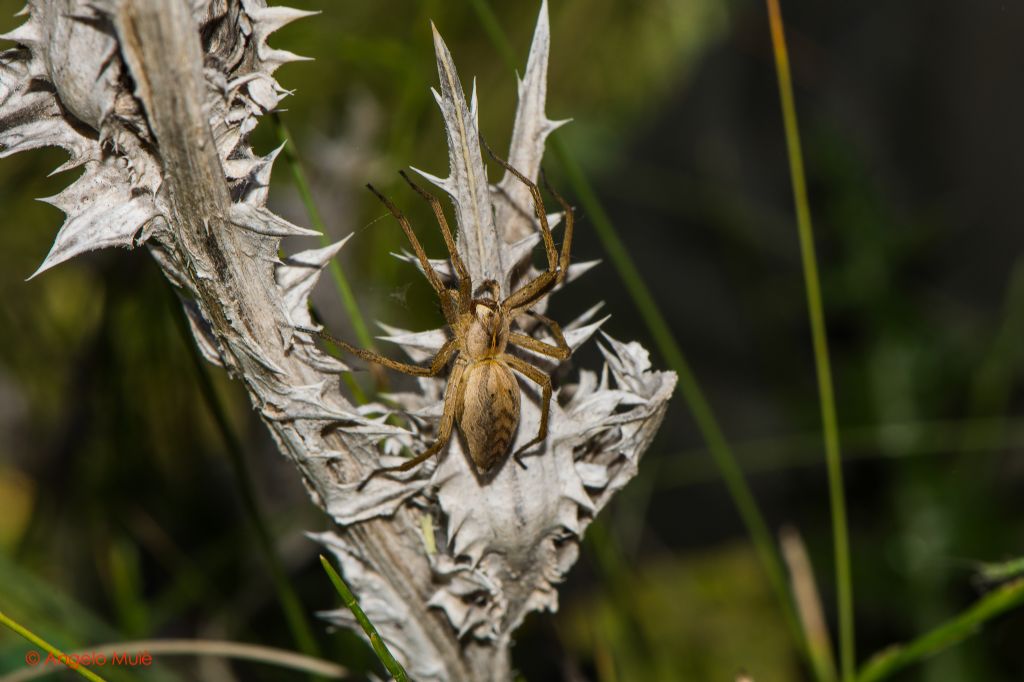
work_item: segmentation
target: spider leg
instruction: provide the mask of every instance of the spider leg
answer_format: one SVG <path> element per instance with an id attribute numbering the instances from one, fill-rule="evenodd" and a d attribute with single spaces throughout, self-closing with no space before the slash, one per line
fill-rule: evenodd
<path id="1" fill-rule="evenodd" d="M 513 315 L 518 313 L 521 309 L 532 305 L 549 292 L 557 282 L 557 272 L 545 271 L 529 282 L 525 284 L 507 297 L 501 304 Z"/>
<path id="2" fill-rule="evenodd" d="M 519 455 L 536 444 L 544 441 L 547 437 L 549 412 L 552 393 L 552 385 L 550 377 L 542 371 L 518 357 L 505 353 L 499 357 L 511 367 L 539 385 L 542 390 L 542 401 L 539 428 L 536 436 L 530 441 L 515 451 L 513 455 L 518 461 Z"/>
<path id="3" fill-rule="evenodd" d="M 535 213 L 540 225 L 550 272 L 556 273 L 558 268 L 558 256 L 548 222 L 543 202 L 538 186 L 505 160 L 497 156 L 481 135 L 480 140 L 482 145 L 490 157 L 518 179 L 528 188 L 533 198 Z"/>
<path id="4" fill-rule="evenodd" d="M 394 370 L 414 376 L 435 376 L 439 374 L 457 348 L 457 339 L 453 338 L 448 340 L 439 350 L 432 360 L 429 367 L 425 367 L 409 363 L 400 362 L 374 352 L 357 347 L 337 338 L 325 331 L 299 327 L 295 327 L 300 331 L 316 334 L 322 338 L 336 345 L 344 350 L 368 361 L 376 363 Z"/>
<path id="5" fill-rule="evenodd" d="M 521 287 L 507 298 L 503 303 L 510 311 L 531 305 L 545 295 L 557 284 L 564 280 L 569 266 L 570 252 L 573 235 L 574 221 L 574 210 L 565 200 L 548 182 L 542 168 L 541 177 L 545 187 L 556 199 L 563 208 L 565 219 L 565 227 L 559 264 L 557 269 L 550 265 L 549 256 L 549 270 L 542 273 L 536 278 Z"/>
<path id="6" fill-rule="evenodd" d="M 574 218 L 574 210 L 568 203 L 549 183 L 542 167 L 540 173 L 543 185 L 562 207 L 565 221 L 559 268 L 558 283 L 562 282 L 568 271 L 571 245 L 573 236 Z"/>
<path id="7" fill-rule="evenodd" d="M 445 286 L 429 261 L 406 216 L 388 199 L 371 185 L 367 184 L 367 188 L 376 195 L 398 222 L 406 235 L 421 265 L 428 280 L 440 299 L 443 311 L 449 323 L 454 319 L 454 312 L 451 308 L 451 303 Z"/>
<path id="8" fill-rule="evenodd" d="M 381 468 L 373 471 L 360 483 L 357 489 L 361 491 L 372 478 L 383 473 L 392 472 L 407 471 L 412 469 L 439 452 L 450 441 L 465 385 L 463 378 L 464 366 L 457 363 L 453 370 L 446 389 L 443 413 L 439 424 L 437 438 L 433 444 L 421 453 L 397 466 Z"/>
<path id="9" fill-rule="evenodd" d="M 464 302 L 465 308 L 462 312 L 468 310 L 470 298 L 471 281 L 466 267 L 459 253 L 440 202 L 435 196 L 412 181 L 404 171 L 398 171 L 402 178 L 430 204 L 441 229 L 442 235 L 449 252 L 451 261 L 458 279 L 459 285 L 460 302 Z"/>
<path id="10" fill-rule="evenodd" d="M 566 340 L 559 324 L 554 320 L 533 310 L 527 310 L 526 314 L 530 315 L 548 327 L 555 339 L 555 345 L 546 343 L 524 334 L 514 332 L 510 333 L 510 341 L 516 345 L 562 360 L 566 359 L 571 355 L 572 351 Z"/>
<path id="11" fill-rule="evenodd" d="M 535 214 L 539 222 L 548 263 L 548 270 L 512 293 L 503 303 L 510 310 L 530 305 L 549 292 L 554 285 L 563 281 L 568 268 L 574 223 L 574 211 L 561 195 L 553 190 L 542 171 L 542 181 L 563 208 L 565 215 L 565 233 L 563 239 L 561 254 L 556 251 L 543 202 L 538 186 L 510 164 L 496 155 L 481 135 L 481 143 L 489 155 L 493 159 L 527 186 L 533 199 Z"/>
<path id="12" fill-rule="evenodd" d="M 544 342 L 522 333 L 516 332 L 511 332 L 507 341 L 516 346 L 530 350 L 543 355 L 561 360 L 567 359 L 571 353 L 571 349 L 567 346 L 553 345 Z"/>

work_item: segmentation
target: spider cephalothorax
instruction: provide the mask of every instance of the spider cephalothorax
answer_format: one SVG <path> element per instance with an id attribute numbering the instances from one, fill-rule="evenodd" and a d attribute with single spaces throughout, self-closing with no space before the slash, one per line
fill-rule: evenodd
<path id="1" fill-rule="evenodd" d="M 402 465 L 376 471 L 408 471 L 440 451 L 449 441 L 456 424 L 465 437 L 472 463 L 481 476 L 494 475 L 506 459 L 519 422 L 520 390 L 513 370 L 541 386 L 542 400 L 537 436 L 516 451 L 517 455 L 546 439 L 552 389 L 551 378 L 542 370 L 505 350 L 511 345 L 563 361 L 572 353 L 557 322 L 529 309 L 563 279 L 567 272 L 573 225 L 573 210 L 558 194 L 548 187 L 565 211 L 565 232 L 560 254 L 556 250 L 538 186 L 492 152 L 484 143 L 489 155 L 530 188 L 547 258 L 547 269 L 502 299 L 497 281 L 485 280 L 476 291 L 460 256 L 439 200 L 400 173 L 407 183 L 430 203 L 441 229 L 455 274 L 456 288 L 448 287 L 431 265 L 407 218 L 393 203 L 368 184 L 400 224 L 439 299 L 451 336 L 426 367 L 400 362 L 320 333 L 347 351 L 365 359 L 413 376 L 436 376 L 453 360 L 444 397 L 444 407 L 434 444 Z M 549 328 L 556 344 L 552 345 L 512 329 L 513 320 L 526 313 Z"/>

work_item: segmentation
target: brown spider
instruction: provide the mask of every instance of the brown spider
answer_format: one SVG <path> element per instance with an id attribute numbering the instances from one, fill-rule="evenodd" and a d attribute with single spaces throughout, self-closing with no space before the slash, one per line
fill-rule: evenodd
<path id="1" fill-rule="evenodd" d="M 371 475 L 391 471 L 408 471 L 438 453 L 449 441 L 455 424 L 465 437 L 472 463 L 484 477 L 496 472 L 505 461 L 520 418 L 520 392 L 513 369 L 542 387 L 540 426 L 535 437 L 515 452 L 515 457 L 546 438 L 552 387 L 550 376 L 524 360 L 505 351 L 509 344 L 563 361 L 572 353 L 557 322 L 528 308 L 566 277 L 573 226 L 573 209 L 544 179 L 544 184 L 565 210 L 565 232 L 560 255 L 556 250 L 538 186 L 498 156 L 481 140 L 489 155 L 529 188 L 542 235 L 549 268 L 499 301 L 499 284 L 493 280 L 484 281 L 474 293 L 467 269 L 458 252 L 439 200 L 400 172 L 403 179 L 430 204 L 440 226 L 458 282 L 456 288 L 447 288 L 431 265 L 406 216 L 374 187 L 367 185 L 400 223 L 429 281 L 439 297 L 444 317 L 453 335 L 438 352 L 427 367 L 397 361 L 334 338 L 323 332 L 317 333 L 347 351 L 369 361 L 414 376 L 438 376 L 454 355 L 455 359 L 445 391 L 444 406 L 436 441 L 420 454 L 398 466 L 379 469 Z M 510 329 L 512 320 L 524 312 L 549 327 L 557 345 L 551 345 Z"/>

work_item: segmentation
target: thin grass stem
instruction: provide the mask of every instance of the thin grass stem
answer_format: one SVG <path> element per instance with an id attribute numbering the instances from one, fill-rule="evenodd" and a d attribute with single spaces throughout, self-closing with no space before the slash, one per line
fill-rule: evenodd
<path id="1" fill-rule="evenodd" d="M 273 112 L 272 117 L 275 132 L 279 141 L 284 147 L 285 158 L 289 165 L 296 188 L 307 211 L 313 228 L 319 232 L 322 245 L 327 246 L 331 243 L 321 216 L 314 200 L 299 154 L 289 130 L 279 114 Z M 329 269 L 342 302 L 357 338 L 364 348 L 376 351 L 376 346 L 365 321 L 348 280 L 337 257 L 331 259 Z M 364 403 L 368 398 L 349 373 L 344 373 L 343 377 L 358 402 Z"/>
<path id="2" fill-rule="evenodd" d="M 973 417 L 1006 413 L 1014 385 L 1020 372 L 1021 354 L 1018 341 L 1024 333 L 1024 258 L 1018 258 L 1012 270 L 1003 309 L 1002 321 L 993 338 L 990 348 L 983 358 L 973 376 L 969 390 L 969 414 Z M 991 420 L 980 428 L 965 428 L 960 437 L 962 451 L 965 455 L 978 448 L 976 443 L 989 441 L 1000 436 L 1008 425 L 998 420 Z M 978 477 L 979 486 L 992 479 L 986 477 Z M 978 462 L 972 459 L 971 466 L 977 466 Z"/>
<path id="3" fill-rule="evenodd" d="M 503 60 L 514 71 L 517 67 L 517 57 L 514 49 L 491 6 L 487 0 L 469 0 L 485 32 Z"/>
<path id="4" fill-rule="evenodd" d="M 1024 446 L 1024 420 L 1006 415 L 972 419 L 928 420 L 885 423 L 843 428 L 839 434 L 844 460 L 898 460 L 956 454 L 953 444 L 968 429 L 985 435 L 960 448 L 960 452 L 999 452 Z M 824 463 L 820 455 L 822 433 L 820 429 L 801 433 L 786 434 L 733 442 L 732 447 L 742 461 L 747 475 L 772 473 L 793 468 L 814 466 Z M 717 476 L 717 470 L 703 463 L 707 454 L 706 446 L 672 454 L 657 477 L 657 487 L 661 490 L 710 482 Z M 886 449 L 886 443 L 909 440 L 908 444 L 897 451 Z M 913 439 L 904 438 L 909 434 L 915 435 Z"/>
<path id="5" fill-rule="evenodd" d="M 994 583 L 1024 577 L 1024 556 L 1006 561 L 991 563 L 982 563 L 978 568 L 978 577 L 983 581 L 987 583 Z"/>
<path id="6" fill-rule="evenodd" d="M 704 391 L 611 221 L 577 162 L 567 151 L 559 139 L 552 139 L 552 148 L 600 240 L 667 364 L 679 377 L 678 390 L 684 399 L 749 534 L 771 583 L 783 606 L 784 614 L 800 645 L 806 647 L 806 639 L 799 625 L 780 556 L 766 522 Z"/>
<path id="7" fill-rule="evenodd" d="M 233 429 L 199 352 L 193 343 L 183 315 L 178 311 L 172 311 L 178 330 L 189 353 L 200 392 L 223 440 L 244 511 L 256 536 L 259 550 L 267 564 L 276 593 L 287 624 L 298 647 L 307 656 L 318 658 L 321 653 L 300 600 L 287 577 L 287 573 L 277 553 L 269 525 L 257 499 L 254 482 L 247 464 L 243 447 Z"/>
<path id="8" fill-rule="evenodd" d="M 842 475 L 839 435 L 822 299 L 796 113 L 783 23 L 778 0 L 767 0 L 770 27 L 780 95 L 796 213 L 802 263 L 804 274 L 822 418 L 832 516 L 839 619 L 840 665 L 842 679 L 846 682 L 854 681 L 855 667 L 853 596 L 845 499 Z"/>
<path id="9" fill-rule="evenodd" d="M 781 558 L 765 520 L 701 386 L 636 266 L 582 169 L 558 136 L 554 136 L 548 141 L 565 174 L 566 178 L 594 228 L 604 248 L 667 364 L 679 377 L 678 388 L 720 472 L 732 499 L 751 538 L 764 569 L 781 605 L 785 619 L 794 637 L 810 663 L 806 636 L 801 629 Z M 491 41 L 513 71 L 516 67 L 515 59 L 507 38 L 486 0 L 470 1 Z"/>
<path id="10" fill-rule="evenodd" d="M 44 650 L 53 657 L 64 663 L 70 669 L 92 682 L 105 682 L 104 679 L 73 659 L 4 613 L 0 610 L 0 623 L 36 646 Z M 30 659 L 32 652 L 26 652 L 26 662 L 30 665 L 39 666 L 45 668 L 49 667 L 44 663 L 45 659 L 39 660 L 38 651 L 34 662 Z"/>
<path id="11" fill-rule="evenodd" d="M 320 555 L 321 564 L 345 605 L 349 608 L 367 636 L 374 651 L 380 661 L 397 682 L 408 682 L 408 675 L 402 666 L 394 657 L 372 623 L 362 610 L 350 589 L 326 557 Z"/>
<path id="12" fill-rule="evenodd" d="M 980 631 L 980 626 L 1006 611 L 1024 605 L 1024 579 L 1019 579 L 992 591 L 962 613 L 905 645 L 893 646 L 875 655 L 865 663 L 855 682 L 875 682 L 888 678 L 898 671 L 959 643 Z"/>
<path id="13" fill-rule="evenodd" d="M 652 660 L 656 657 L 654 649 L 636 602 L 635 591 L 639 578 L 629 564 L 617 540 L 605 521 L 598 519 L 587 530 L 586 541 L 602 577 L 603 582 L 607 585 L 610 599 L 623 626 L 621 638 L 614 638 L 615 642 L 604 647 L 608 671 L 611 675 L 606 677 L 615 679 L 615 658 L 627 651 L 640 658 Z"/>

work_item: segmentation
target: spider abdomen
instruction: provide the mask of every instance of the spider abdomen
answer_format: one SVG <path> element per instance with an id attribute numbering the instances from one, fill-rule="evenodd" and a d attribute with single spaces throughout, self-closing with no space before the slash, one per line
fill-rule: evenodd
<path id="1" fill-rule="evenodd" d="M 471 459 L 479 471 L 486 474 L 497 468 L 505 459 L 513 440 L 519 420 L 520 402 L 520 390 L 512 371 L 500 360 L 484 360 L 472 363 L 466 367 L 464 378 L 465 388 L 458 417 L 459 427 L 466 439 Z"/>

